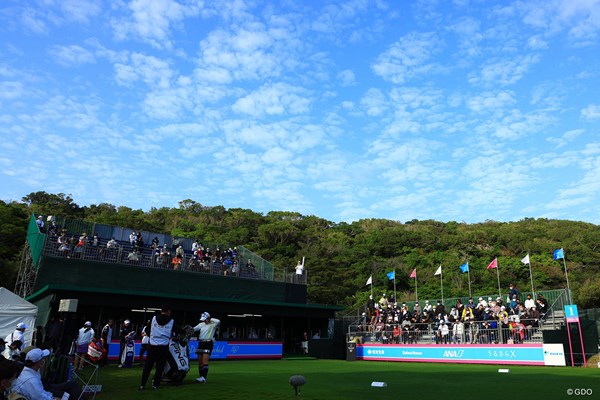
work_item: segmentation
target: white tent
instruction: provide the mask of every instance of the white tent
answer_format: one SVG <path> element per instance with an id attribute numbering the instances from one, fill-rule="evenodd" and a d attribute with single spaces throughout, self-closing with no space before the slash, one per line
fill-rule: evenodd
<path id="1" fill-rule="evenodd" d="M 0 338 L 4 339 L 8 335 L 12 333 L 15 329 L 17 324 L 22 322 L 26 324 L 27 328 L 25 332 L 25 346 L 30 346 L 37 316 L 38 307 L 30 303 L 4 287 L 0 287 Z"/>

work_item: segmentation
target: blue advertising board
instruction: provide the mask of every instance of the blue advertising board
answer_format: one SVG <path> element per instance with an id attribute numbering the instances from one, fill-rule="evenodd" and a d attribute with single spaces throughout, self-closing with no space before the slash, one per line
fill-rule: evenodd
<path id="1" fill-rule="evenodd" d="M 543 345 L 539 344 L 502 344 L 480 345 L 476 344 L 458 345 L 438 345 L 434 344 L 414 345 L 396 345 L 366 344 L 358 345 L 356 350 L 357 360 L 399 361 L 456 363 L 487 364 L 541 365 L 545 365 Z"/>
<path id="2" fill-rule="evenodd" d="M 211 359 L 278 359 L 282 357 L 282 342 L 248 342 L 216 341 L 214 346 Z M 117 359 L 120 347 L 119 342 L 114 342 L 110 344 L 108 358 L 112 360 Z M 197 355 L 195 351 L 197 348 L 197 340 L 193 340 L 189 342 L 189 357 L 192 361 L 197 359 Z M 136 362 L 138 359 L 141 343 L 135 341 L 135 348 Z"/>

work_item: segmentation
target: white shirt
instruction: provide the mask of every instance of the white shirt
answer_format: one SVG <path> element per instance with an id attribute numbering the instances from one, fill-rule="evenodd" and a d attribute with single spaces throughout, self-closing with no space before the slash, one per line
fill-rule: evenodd
<path id="1" fill-rule="evenodd" d="M 91 343 L 92 339 L 93 339 L 95 334 L 94 330 L 90 328 L 82 327 L 79 331 L 78 335 L 77 342 L 78 345 L 87 344 Z"/>
<path id="2" fill-rule="evenodd" d="M 172 329 L 174 324 L 174 320 L 170 319 L 168 323 L 164 325 L 159 325 L 155 316 L 152 320 L 151 325 L 150 339 L 149 342 L 151 345 L 160 346 L 168 346 L 172 333 Z"/>
<path id="3" fill-rule="evenodd" d="M 303 274 L 303 270 L 304 268 L 302 264 L 297 264 L 297 266 L 295 268 L 296 275 L 301 275 Z"/>
<path id="4" fill-rule="evenodd" d="M 206 321 L 200 323 L 194 327 L 194 331 L 199 331 L 198 340 L 214 340 L 214 335 L 218 326 L 220 325 L 220 320 L 215 318 L 211 318 L 209 323 L 206 323 Z"/>
<path id="5" fill-rule="evenodd" d="M 53 400 L 54 396 L 51 393 L 44 390 L 39 371 L 33 369 L 25 366 L 24 368 L 17 378 L 13 383 L 11 390 L 16 392 L 32 400 Z"/>
<path id="6" fill-rule="evenodd" d="M 526 309 L 530 309 L 534 307 L 535 305 L 535 301 L 532 299 L 526 299 L 524 304 Z"/>
<path id="7" fill-rule="evenodd" d="M 15 330 L 14 332 L 6 336 L 4 340 L 6 344 L 6 347 L 10 346 L 14 341 L 19 340 L 23 343 L 22 344 L 19 350 L 23 350 L 25 346 L 25 341 L 24 334 L 23 332 L 19 330 Z"/>

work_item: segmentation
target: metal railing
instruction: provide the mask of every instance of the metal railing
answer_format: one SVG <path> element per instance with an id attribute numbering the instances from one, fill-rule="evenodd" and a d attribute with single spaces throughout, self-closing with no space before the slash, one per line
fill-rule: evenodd
<path id="1" fill-rule="evenodd" d="M 301 275 L 286 273 L 276 276 L 272 274 L 264 274 L 264 268 L 256 268 L 253 264 L 241 263 L 241 256 L 218 258 L 213 256 L 208 258 L 198 258 L 188 253 L 184 253 L 181 257 L 177 257 L 174 251 L 163 251 L 162 247 L 154 248 L 146 247 L 139 249 L 128 243 L 118 242 L 112 247 L 107 246 L 108 240 L 99 239 L 96 244 L 90 244 L 90 238 L 86 239 L 82 246 L 73 243 L 66 245 L 58 244 L 58 237 L 47 237 L 42 252 L 43 256 L 63 257 L 68 259 L 92 261 L 136 266 L 140 267 L 192 272 L 243 278 L 265 280 L 273 280 L 301 284 L 306 284 L 306 271 Z"/>
<path id="2" fill-rule="evenodd" d="M 527 325 L 514 324 L 514 326 L 504 327 L 500 324 L 493 323 L 488 326 L 479 321 L 474 321 L 463 325 L 463 332 L 458 334 L 453 333 L 454 323 L 448 323 L 448 330 L 445 335 L 437 323 L 419 323 L 407 325 L 397 324 L 386 324 L 384 328 L 376 325 L 360 325 L 354 330 L 347 333 L 347 341 L 353 341 L 361 343 L 375 342 L 385 344 L 500 344 L 539 343 L 543 342 L 542 334 L 537 324 Z"/>

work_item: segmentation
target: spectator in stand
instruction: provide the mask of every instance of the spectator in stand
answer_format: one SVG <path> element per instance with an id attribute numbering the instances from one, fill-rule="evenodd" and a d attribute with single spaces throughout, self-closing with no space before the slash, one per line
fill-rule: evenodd
<path id="1" fill-rule="evenodd" d="M 36 222 L 38 227 L 40 231 L 41 232 L 42 232 L 43 234 L 45 225 L 43 219 L 43 218 L 41 215 L 37 218 Z"/>
<path id="2" fill-rule="evenodd" d="M 54 237 L 58 235 L 58 228 L 56 224 L 56 221 L 53 220 L 50 224 L 48 228 L 48 234 L 50 237 Z"/>
<path id="3" fill-rule="evenodd" d="M 535 307 L 535 302 L 532 298 L 532 296 L 531 294 L 527 294 L 527 297 L 524 304 L 525 308 L 528 310 Z"/>
<path id="4" fill-rule="evenodd" d="M 74 360 L 73 370 L 80 370 L 84 368 L 84 360 L 85 360 L 89 345 L 94 337 L 95 333 L 92 327 L 92 323 L 88 320 L 80 330 L 79 328 L 78 336 L 76 340 L 76 356 Z"/>
<path id="5" fill-rule="evenodd" d="M 425 303 L 424 309 L 422 309 L 426 312 L 430 313 L 432 312 L 432 308 L 433 308 L 431 304 L 430 305 L 429 300 L 426 300 Z"/>
<path id="6" fill-rule="evenodd" d="M 439 343 L 442 344 L 448 344 L 448 340 L 449 332 L 448 324 L 443 320 L 441 320 L 438 327 L 438 331 Z"/>
<path id="7" fill-rule="evenodd" d="M 137 238 L 135 244 L 135 249 L 142 252 L 145 244 L 141 233 L 142 232 L 138 233 Z"/>
<path id="8" fill-rule="evenodd" d="M 515 284 L 511 283 L 509 285 L 509 298 L 512 302 L 512 299 L 516 296 L 517 300 L 520 297 L 521 293 L 514 285 Z"/>
<path id="9" fill-rule="evenodd" d="M 440 314 L 445 315 L 446 313 L 444 304 L 440 303 L 442 302 L 438 300 L 435 308 L 435 312 L 436 314 Z"/>
<path id="10" fill-rule="evenodd" d="M 455 306 L 458 313 L 458 315 L 462 315 L 463 312 L 465 307 L 461 300 L 462 299 L 457 299 L 456 305 Z"/>
<path id="11" fill-rule="evenodd" d="M 140 261 L 141 257 L 141 255 L 138 249 L 137 248 L 133 248 L 131 252 L 128 253 L 128 258 L 127 256 L 128 261 L 132 263 L 136 263 Z"/>
<path id="12" fill-rule="evenodd" d="M 178 254 L 182 259 L 185 255 L 185 253 L 183 247 L 180 245 L 179 245 L 176 250 L 175 253 L 176 257 Z"/>
<path id="13" fill-rule="evenodd" d="M 75 251 L 74 252 L 76 257 L 81 257 L 84 251 L 87 239 L 87 235 L 84 231 L 80 236 L 75 247 Z"/>
<path id="14" fill-rule="evenodd" d="M 368 298 L 366 306 L 367 310 L 367 315 L 369 320 L 369 324 L 372 324 L 374 320 L 375 312 L 375 302 L 373 298 L 373 295 L 369 295 L 369 300 Z"/>
<path id="15" fill-rule="evenodd" d="M 71 249 L 68 238 L 65 231 L 63 231 L 57 239 L 58 249 L 62 256 L 68 257 Z"/>
<path id="16" fill-rule="evenodd" d="M 239 266 L 237 262 L 238 261 L 233 261 L 232 267 L 231 270 L 233 276 L 238 276 L 239 274 Z"/>
<path id="17" fill-rule="evenodd" d="M 173 256 L 172 263 L 173 270 L 180 270 L 182 265 L 182 257 L 180 254 L 176 254 L 174 258 Z"/>
<path id="18" fill-rule="evenodd" d="M 304 267 L 301 261 L 298 261 L 298 262 L 295 268 L 295 282 L 297 283 L 301 283 L 304 270 Z"/>
<path id="19" fill-rule="evenodd" d="M 479 297 L 478 301 L 478 305 L 481 305 L 483 308 L 484 309 L 489 306 L 488 305 L 487 301 L 482 297 Z"/>
<path id="20" fill-rule="evenodd" d="M 413 315 L 420 317 L 421 313 L 421 309 L 419 303 L 417 302 L 415 302 L 413 309 Z"/>
<path id="21" fill-rule="evenodd" d="M 399 323 L 398 325 L 397 322 L 394 326 L 392 335 L 393 339 L 393 343 L 398 344 L 400 343 L 400 340 L 402 333 Z"/>
<path id="22" fill-rule="evenodd" d="M 151 248 L 154 249 L 158 249 L 159 247 L 159 241 L 158 237 L 154 236 L 156 237 L 152 240 L 151 244 Z"/>
<path id="23" fill-rule="evenodd" d="M 135 231 L 132 231 L 130 235 L 129 234 L 129 239 L 131 246 L 135 246 L 137 239 L 138 236 Z"/>
<path id="24" fill-rule="evenodd" d="M 379 303 L 380 309 L 385 310 L 383 311 L 387 310 L 389 304 L 387 298 L 386 293 L 383 293 L 378 303 Z"/>
<path id="25" fill-rule="evenodd" d="M 118 246 L 118 242 L 116 241 L 114 237 L 112 237 L 107 243 L 106 247 L 108 248 L 106 249 L 116 249 Z"/>
<path id="26" fill-rule="evenodd" d="M 453 307 L 450 312 L 449 315 L 449 321 L 453 322 L 459 319 L 460 312 L 455 308 L 457 307 Z"/>
<path id="27" fill-rule="evenodd" d="M 476 308 L 476 304 L 474 303 L 474 299 L 469 297 L 467 305 L 465 307 L 470 309 L 473 310 Z"/>
<path id="28" fill-rule="evenodd" d="M 453 325 L 453 342 L 456 344 L 461 344 L 465 342 L 465 326 L 462 320 L 458 319 Z"/>
<path id="29" fill-rule="evenodd" d="M 547 301 L 542 294 L 538 294 L 537 305 L 536 307 L 542 317 L 548 312 L 548 308 L 549 306 Z"/>

